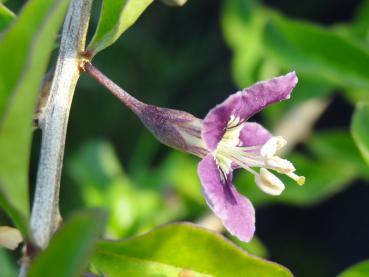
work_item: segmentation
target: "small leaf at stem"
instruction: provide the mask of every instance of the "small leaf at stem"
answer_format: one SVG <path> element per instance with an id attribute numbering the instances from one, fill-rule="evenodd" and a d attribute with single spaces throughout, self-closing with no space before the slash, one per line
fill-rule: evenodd
<path id="1" fill-rule="evenodd" d="M 102 6 L 101 12 L 97 29 L 92 40 L 87 48 L 87 52 L 92 56 L 114 43 L 129 27 L 135 23 L 138 18 L 153 1 L 154 0 L 104 0 Z"/>

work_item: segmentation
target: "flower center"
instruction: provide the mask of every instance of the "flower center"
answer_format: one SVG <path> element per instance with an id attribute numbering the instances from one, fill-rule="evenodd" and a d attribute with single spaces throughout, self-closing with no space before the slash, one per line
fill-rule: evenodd
<path id="1" fill-rule="evenodd" d="M 254 175 L 257 185 L 264 191 L 270 194 L 279 194 L 284 188 L 283 183 L 274 175 L 266 169 L 270 169 L 288 176 L 294 180 L 300 185 L 304 184 L 305 178 L 294 173 L 295 169 L 292 163 L 275 155 L 277 151 L 286 145 L 286 141 L 281 137 L 272 137 L 264 145 L 246 146 L 242 146 L 242 142 L 240 140 L 240 134 L 245 124 L 239 117 L 231 116 L 227 124 L 226 131 L 213 154 L 218 166 L 222 183 L 226 183 L 228 174 L 232 171 L 232 168 L 241 167 L 245 169 Z M 259 173 L 254 170 L 255 167 L 261 169 Z"/>

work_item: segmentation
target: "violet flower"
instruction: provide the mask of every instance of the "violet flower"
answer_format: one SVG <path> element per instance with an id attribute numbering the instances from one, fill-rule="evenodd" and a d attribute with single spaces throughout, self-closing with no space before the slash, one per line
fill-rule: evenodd
<path id="1" fill-rule="evenodd" d="M 243 168 L 255 176 L 255 184 L 264 192 L 271 195 L 279 195 L 284 189 L 284 185 L 280 179 L 268 170 L 272 170 L 288 176 L 301 185 L 305 182 L 305 178 L 294 173 L 295 169 L 291 162 L 277 156 L 276 152 L 287 143 L 282 137 L 275 137 L 258 123 L 246 122 L 249 118 L 269 105 L 289 98 L 291 93 L 297 82 L 297 77 L 294 72 L 267 81 L 259 82 L 252 86 L 230 96 L 221 104 L 210 110 L 203 121 L 186 112 L 158 107 L 142 103 L 117 86 L 91 65 L 87 63 L 85 70 L 109 89 L 127 106 L 135 113 L 159 141 L 171 147 L 196 155 L 202 159 L 197 167 L 202 187 L 202 191 L 209 206 L 231 234 L 246 242 L 252 239 L 255 229 L 255 213 L 251 202 L 245 197 L 239 194 L 232 182 L 233 171 L 238 168 Z"/>

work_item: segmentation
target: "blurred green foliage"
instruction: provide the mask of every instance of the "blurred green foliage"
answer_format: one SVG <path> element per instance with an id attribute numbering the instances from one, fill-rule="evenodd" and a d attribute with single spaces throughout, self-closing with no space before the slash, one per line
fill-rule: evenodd
<path id="1" fill-rule="evenodd" d="M 68 164 L 68 171 L 73 179 L 79 186 L 83 200 L 86 206 L 95 207 L 102 207 L 108 210 L 110 215 L 107 232 L 108 236 L 115 238 L 121 238 L 136 234 L 140 232 L 147 231 L 156 226 L 183 216 L 184 208 L 179 197 L 167 190 L 152 186 L 142 186 L 138 183 L 135 185 L 123 171 L 112 147 L 110 143 L 99 141 L 92 141 L 85 145 Z M 151 180 L 156 177 L 150 176 Z"/>

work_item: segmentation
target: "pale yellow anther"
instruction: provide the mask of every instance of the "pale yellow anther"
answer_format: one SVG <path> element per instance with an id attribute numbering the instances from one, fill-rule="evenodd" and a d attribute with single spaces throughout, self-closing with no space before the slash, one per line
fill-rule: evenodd
<path id="1" fill-rule="evenodd" d="M 255 182 L 260 189 L 264 192 L 271 195 L 280 195 L 284 189 L 285 187 L 282 181 L 277 177 L 266 169 L 265 168 L 261 168 L 260 170 L 260 174 L 255 176 Z"/>
<path id="2" fill-rule="evenodd" d="M 260 152 L 262 156 L 266 158 L 270 158 L 274 156 L 278 150 L 284 147 L 287 143 L 287 142 L 284 138 L 280 136 L 276 136 L 269 139 L 262 147 Z"/>

